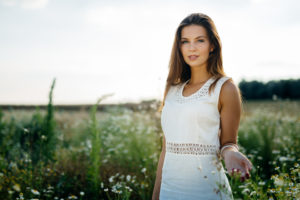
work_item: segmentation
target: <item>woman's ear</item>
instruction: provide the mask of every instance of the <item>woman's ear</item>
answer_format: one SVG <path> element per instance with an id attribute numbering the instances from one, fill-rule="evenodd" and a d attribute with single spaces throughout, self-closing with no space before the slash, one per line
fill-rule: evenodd
<path id="1" fill-rule="evenodd" d="M 210 53 L 213 51 L 214 51 L 214 46 L 212 45 L 211 44 Z"/>

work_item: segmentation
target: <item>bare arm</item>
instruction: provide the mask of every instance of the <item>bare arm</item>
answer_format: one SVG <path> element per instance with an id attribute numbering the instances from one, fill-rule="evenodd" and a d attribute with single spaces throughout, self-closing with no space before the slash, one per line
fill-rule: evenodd
<path id="1" fill-rule="evenodd" d="M 237 144 L 238 129 L 240 121 L 241 111 L 241 101 L 238 88 L 234 83 L 230 81 L 226 81 L 221 89 L 219 101 L 220 105 L 221 127 L 221 133 L 220 142 L 221 146 L 227 143 L 233 143 Z M 252 163 L 241 153 L 234 148 L 230 147 L 223 150 L 223 155 L 224 159 L 227 170 L 229 174 L 232 174 L 232 169 L 238 169 L 242 174 L 242 182 L 246 178 L 250 177 L 249 171 L 252 167 Z"/>
<path id="2" fill-rule="evenodd" d="M 224 83 L 222 87 L 220 92 L 219 103 L 219 108 L 221 120 L 221 133 L 220 142 L 221 146 L 222 146 L 227 143 L 233 143 L 237 144 L 238 129 L 240 120 L 241 110 L 241 101 L 239 95 L 238 89 L 235 85 L 234 83 L 229 80 Z"/>
<path id="3" fill-rule="evenodd" d="M 166 149 L 165 145 L 166 146 L 165 136 L 163 136 L 163 145 L 162 152 L 161 152 L 158 164 L 156 175 L 156 179 L 153 192 L 152 196 L 152 200 L 159 200 L 159 198 L 161 182 L 162 169 L 164 161 Z"/>

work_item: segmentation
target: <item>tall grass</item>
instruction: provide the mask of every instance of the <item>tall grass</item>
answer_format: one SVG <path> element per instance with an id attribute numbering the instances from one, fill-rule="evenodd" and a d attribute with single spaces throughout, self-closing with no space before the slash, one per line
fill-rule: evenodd
<path id="1" fill-rule="evenodd" d="M 56 147 L 57 141 L 57 137 L 55 129 L 54 111 L 53 100 L 53 92 L 55 85 L 56 80 L 55 77 L 52 83 L 49 95 L 49 101 L 47 107 L 47 113 L 45 117 L 43 128 L 44 135 L 45 136 L 41 135 L 41 140 L 45 141 L 42 145 L 41 151 L 42 155 L 44 155 L 45 164 L 47 164 L 54 161 Z"/>
<path id="2" fill-rule="evenodd" d="M 153 105 L 153 110 L 148 111 L 142 110 L 134 111 L 121 107 L 100 112 L 97 109 L 100 103 L 105 97 L 100 98 L 87 114 L 83 111 L 76 113 L 55 110 L 52 102 L 55 78 L 50 89 L 48 106 L 45 114 L 38 108 L 26 118 L 14 118 L 12 112 L 18 115 L 19 111 L 0 112 L 0 199 L 104 199 L 150 199 L 154 184 L 157 164 L 162 145 L 162 132 L 159 113 L 155 112 L 157 105 Z M 250 179 L 242 183 L 238 178 L 229 177 L 235 199 L 300 199 L 299 143 L 300 121 L 299 114 L 300 102 L 250 102 L 246 106 L 247 110 L 241 122 L 238 141 L 242 152 L 250 159 L 254 166 Z"/>
<path id="3" fill-rule="evenodd" d="M 98 126 L 98 122 L 96 118 L 96 116 L 98 105 L 102 100 L 106 98 L 111 95 L 105 95 L 97 100 L 96 104 L 91 108 L 90 113 L 90 117 L 91 119 L 89 127 L 89 131 L 91 138 L 91 148 L 92 146 L 90 153 L 90 166 L 88 170 L 88 174 L 87 178 L 91 183 L 93 199 L 99 199 L 99 195 L 100 195 L 102 191 L 100 189 L 100 184 L 102 180 L 100 172 L 101 162 L 101 155 L 102 147 L 101 143 L 102 143 L 100 136 L 101 133 Z"/>

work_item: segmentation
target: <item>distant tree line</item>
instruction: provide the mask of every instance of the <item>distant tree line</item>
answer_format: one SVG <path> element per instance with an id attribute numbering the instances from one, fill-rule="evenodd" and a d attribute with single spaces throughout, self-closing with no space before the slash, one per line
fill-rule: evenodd
<path id="1" fill-rule="evenodd" d="M 243 79 L 238 85 L 244 99 L 254 100 L 263 99 L 300 99 L 300 79 L 277 80 L 273 80 L 266 83 L 261 82 L 257 81 L 246 81 Z"/>

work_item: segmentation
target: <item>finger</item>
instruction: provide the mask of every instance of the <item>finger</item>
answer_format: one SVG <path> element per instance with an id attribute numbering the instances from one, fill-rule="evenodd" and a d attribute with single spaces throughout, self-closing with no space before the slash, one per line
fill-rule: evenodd
<path id="1" fill-rule="evenodd" d="M 250 160 L 248 159 L 246 159 L 246 163 L 249 170 L 252 170 L 253 165 L 252 164 Z"/>
<path id="2" fill-rule="evenodd" d="M 249 174 L 250 166 L 249 168 L 249 163 L 248 159 L 244 160 L 242 162 L 242 167 L 244 168 L 243 171 L 245 174 Z"/>
<path id="3" fill-rule="evenodd" d="M 250 164 L 249 168 L 250 166 L 250 170 L 252 170 L 253 166 L 253 165 L 249 160 L 249 166 Z"/>
<path id="4" fill-rule="evenodd" d="M 243 175 L 242 176 L 246 178 L 244 179 L 248 179 L 250 177 L 250 173 L 248 167 L 247 169 L 247 165 L 246 164 L 243 172 Z"/>
<path id="5" fill-rule="evenodd" d="M 252 170 L 252 164 L 247 160 L 245 163 L 248 170 Z"/>
<path id="6" fill-rule="evenodd" d="M 250 177 L 250 173 L 246 173 L 246 179 L 249 179 Z"/>

